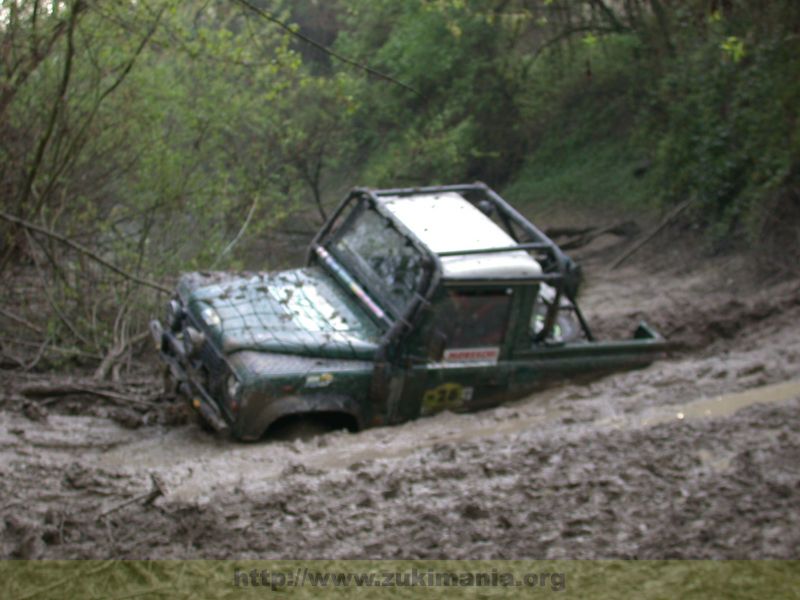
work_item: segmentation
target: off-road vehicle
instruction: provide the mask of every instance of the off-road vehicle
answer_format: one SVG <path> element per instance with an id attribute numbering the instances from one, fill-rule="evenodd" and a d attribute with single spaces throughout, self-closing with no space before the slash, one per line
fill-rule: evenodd
<path id="1" fill-rule="evenodd" d="M 596 342 L 576 302 L 581 270 L 547 236 L 483 183 L 408 189 L 353 189 L 311 242 L 305 267 L 281 272 L 231 273 L 192 273 L 181 276 L 163 327 L 157 319 L 150 324 L 154 339 L 179 392 L 190 400 L 207 424 L 243 440 L 257 440 L 272 426 L 300 416 L 354 429 L 402 422 L 442 410 L 467 411 L 484 408 L 525 394 L 549 379 L 646 365 L 667 348 L 664 339 L 642 322 L 628 341 Z"/>

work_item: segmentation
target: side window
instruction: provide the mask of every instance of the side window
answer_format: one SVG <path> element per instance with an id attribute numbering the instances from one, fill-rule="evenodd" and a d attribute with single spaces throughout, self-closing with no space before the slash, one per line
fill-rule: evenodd
<path id="1" fill-rule="evenodd" d="M 499 290 L 476 291 L 452 290 L 438 312 L 437 317 L 437 328 L 446 338 L 445 343 L 447 348 L 499 347 L 504 341 L 511 305 L 512 296 L 504 288 Z"/>

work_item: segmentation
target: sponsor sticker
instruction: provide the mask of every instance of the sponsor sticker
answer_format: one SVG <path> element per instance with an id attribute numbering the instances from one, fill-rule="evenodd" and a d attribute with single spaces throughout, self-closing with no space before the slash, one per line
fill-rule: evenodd
<path id="1" fill-rule="evenodd" d="M 443 363 L 474 363 L 478 362 L 483 363 L 487 362 L 496 363 L 499 356 L 499 347 L 482 347 L 478 348 L 449 349 L 445 351 L 443 358 Z"/>
<path id="2" fill-rule="evenodd" d="M 324 373 L 322 374 L 312 374 L 307 376 L 305 382 L 305 387 L 310 388 L 319 388 L 326 387 L 331 384 L 335 377 L 330 373 Z"/>

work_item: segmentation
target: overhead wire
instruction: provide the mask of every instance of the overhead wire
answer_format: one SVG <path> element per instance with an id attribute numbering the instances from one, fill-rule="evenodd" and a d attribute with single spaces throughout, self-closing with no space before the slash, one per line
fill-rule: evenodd
<path id="1" fill-rule="evenodd" d="M 418 96 L 423 96 L 419 91 L 407 84 L 364 64 L 343 55 L 303 34 L 291 26 L 265 10 L 252 4 L 249 0 L 235 0 L 233 1 L 255 14 L 279 27 L 295 37 L 339 61 L 362 70 L 373 76 L 399 86 L 413 93 Z"/>

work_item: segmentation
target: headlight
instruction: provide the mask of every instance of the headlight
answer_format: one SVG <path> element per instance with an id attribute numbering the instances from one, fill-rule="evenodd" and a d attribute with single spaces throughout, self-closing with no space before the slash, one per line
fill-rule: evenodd
<path id="1" fill-rule="evenodd" d="M 201 316 L 205 323 L 211 327 L 218 327 L 221 323 L 221 319 L 219 315 L 215 309 L 209 305 L 206 305 L 201 311 Z"/>
<path id="2" fill-rule="evenodd" d="M 167 306 L 167 316 L 166 321 L 167 325 L 171 330 L 176 332 L 180 330 L 181 326 L 181 322 L 185 314 L 183 308 L 178 300 L 172 299 Z"/>
<path id="3" fill-rule="evenodd" d="M 227 390 L 228 398 L 232 400 L 236 399 L 240 390 L 241 386 L 241 382 L 232 374 L 227 377 Z"/>

